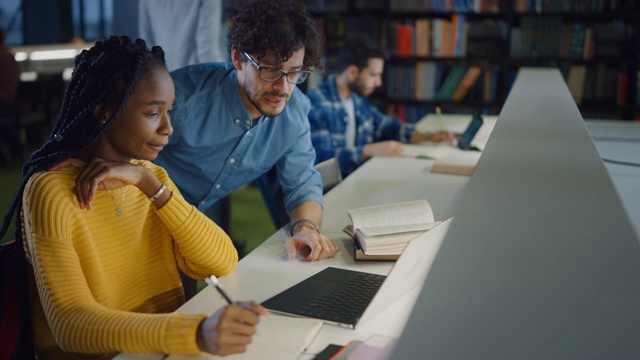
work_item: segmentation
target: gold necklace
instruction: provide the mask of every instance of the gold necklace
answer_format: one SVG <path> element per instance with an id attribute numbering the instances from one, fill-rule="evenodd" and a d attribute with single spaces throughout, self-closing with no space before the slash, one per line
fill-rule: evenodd
<path id="1" fill-rule="evenodd" d="M 119 206 L 116 202 L 115 199 L 110 190 L 108 190 L 108 192 L 116 208 L 116 212 L 117 216 L 121 216 L 122 214 L 121 206 L 122 206 L 126 193 L 127 189 L 125 186 L 122 195 Z"/>

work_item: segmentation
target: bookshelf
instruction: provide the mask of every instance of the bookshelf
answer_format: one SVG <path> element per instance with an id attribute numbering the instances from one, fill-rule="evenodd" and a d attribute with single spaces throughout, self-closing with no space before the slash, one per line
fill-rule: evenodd
<path id="1" fill-rule="evenodd" d="M 584 118 L 640 119 L 640 21 L 640 2 L 632 0 L 573 0 L 559 1 L 537 0 L 348 0 L 303 0 L 305 4 L 318 23 L 325 42 L 327 70 L 332 70 L 337 50 L 348 33 L 365 32 L 386 49 L 390 55 L 385 67 L 384 86 L 371 96 L 376 103 L 404 120 L 414 122 L 440 105 L 444 112 L 498 114 L 520 67 L 557 67 L 561 72 Z M 466 72 L 477 72 L 478 67 L 481 73 L 472 81 L 463 82 Z"/>

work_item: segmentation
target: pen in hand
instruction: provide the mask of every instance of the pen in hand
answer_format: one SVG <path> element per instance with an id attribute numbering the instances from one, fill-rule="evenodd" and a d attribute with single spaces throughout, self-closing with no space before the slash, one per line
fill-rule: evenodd
<path id="1" fill-rule="evenodd" d="M 438 106 L 437 105 L 435 109 L 436 111 L 436 116 L 440 126 L 441 130 L 442 131 L 446 131 L 446 130 L 443 124 L 441 117 L 441 108 Z"/>
<path id="2" fill-rule="evenodd" d="M 225 299 L 228 303 L 229 304 L 233 304 L 235 303 L 223 288 L 217 278 L 213 275 L 212 275 L 204 279 L 206 282 L 217 290 Z"/>

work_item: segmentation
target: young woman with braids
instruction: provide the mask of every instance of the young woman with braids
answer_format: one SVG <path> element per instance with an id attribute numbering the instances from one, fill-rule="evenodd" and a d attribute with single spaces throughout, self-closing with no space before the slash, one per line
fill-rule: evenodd
<path id="1" fill-rule="evenodd" d="M 172 312 L 185 302 L 178 269 L 195 278 L 229 274 L 238 262 L 237 253 L 228 236 L 214 223 L 183 198 L 163 168 L 151 163 L 166 144 L 172 131 L 169 113 L 174 100 L 174 84 L 164 65 L 164 53 L 158 46 L 148 50 L 144 41 L 114 36 L 97 43 L 77 56 L 73 76 L 67 88 L 59 116 L 43 146 L 34 152 L 23 166 L 25 179 L 6 217 L 0 234 L 4 235 L 12 218 L 16 216 L 16 270 L 18 286 L 28 301 L 28 325 L 20 336 L 34 347 L 20 359 L 38 356 L 45 359 L 88 358 L 111 358 L 116 352 L 210 353 L 222 355 L 244 351 L 260 318 L 268 312 L 255 303 L 227 306 L 212 314 L 184 314 Z"/>

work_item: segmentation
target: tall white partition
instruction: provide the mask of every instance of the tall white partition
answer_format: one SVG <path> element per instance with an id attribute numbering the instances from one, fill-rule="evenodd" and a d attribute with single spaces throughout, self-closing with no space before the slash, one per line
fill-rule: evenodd
<path id="1" fill-rule="evenodd" d="M 519 73 L 478 165 L 465 191 L 453 221 L 393 355 L 394 359 L 635 359 L 640 358 L 640 244 L 580 114 L 559 71 L 552 69 L 523 68 Z"/>

